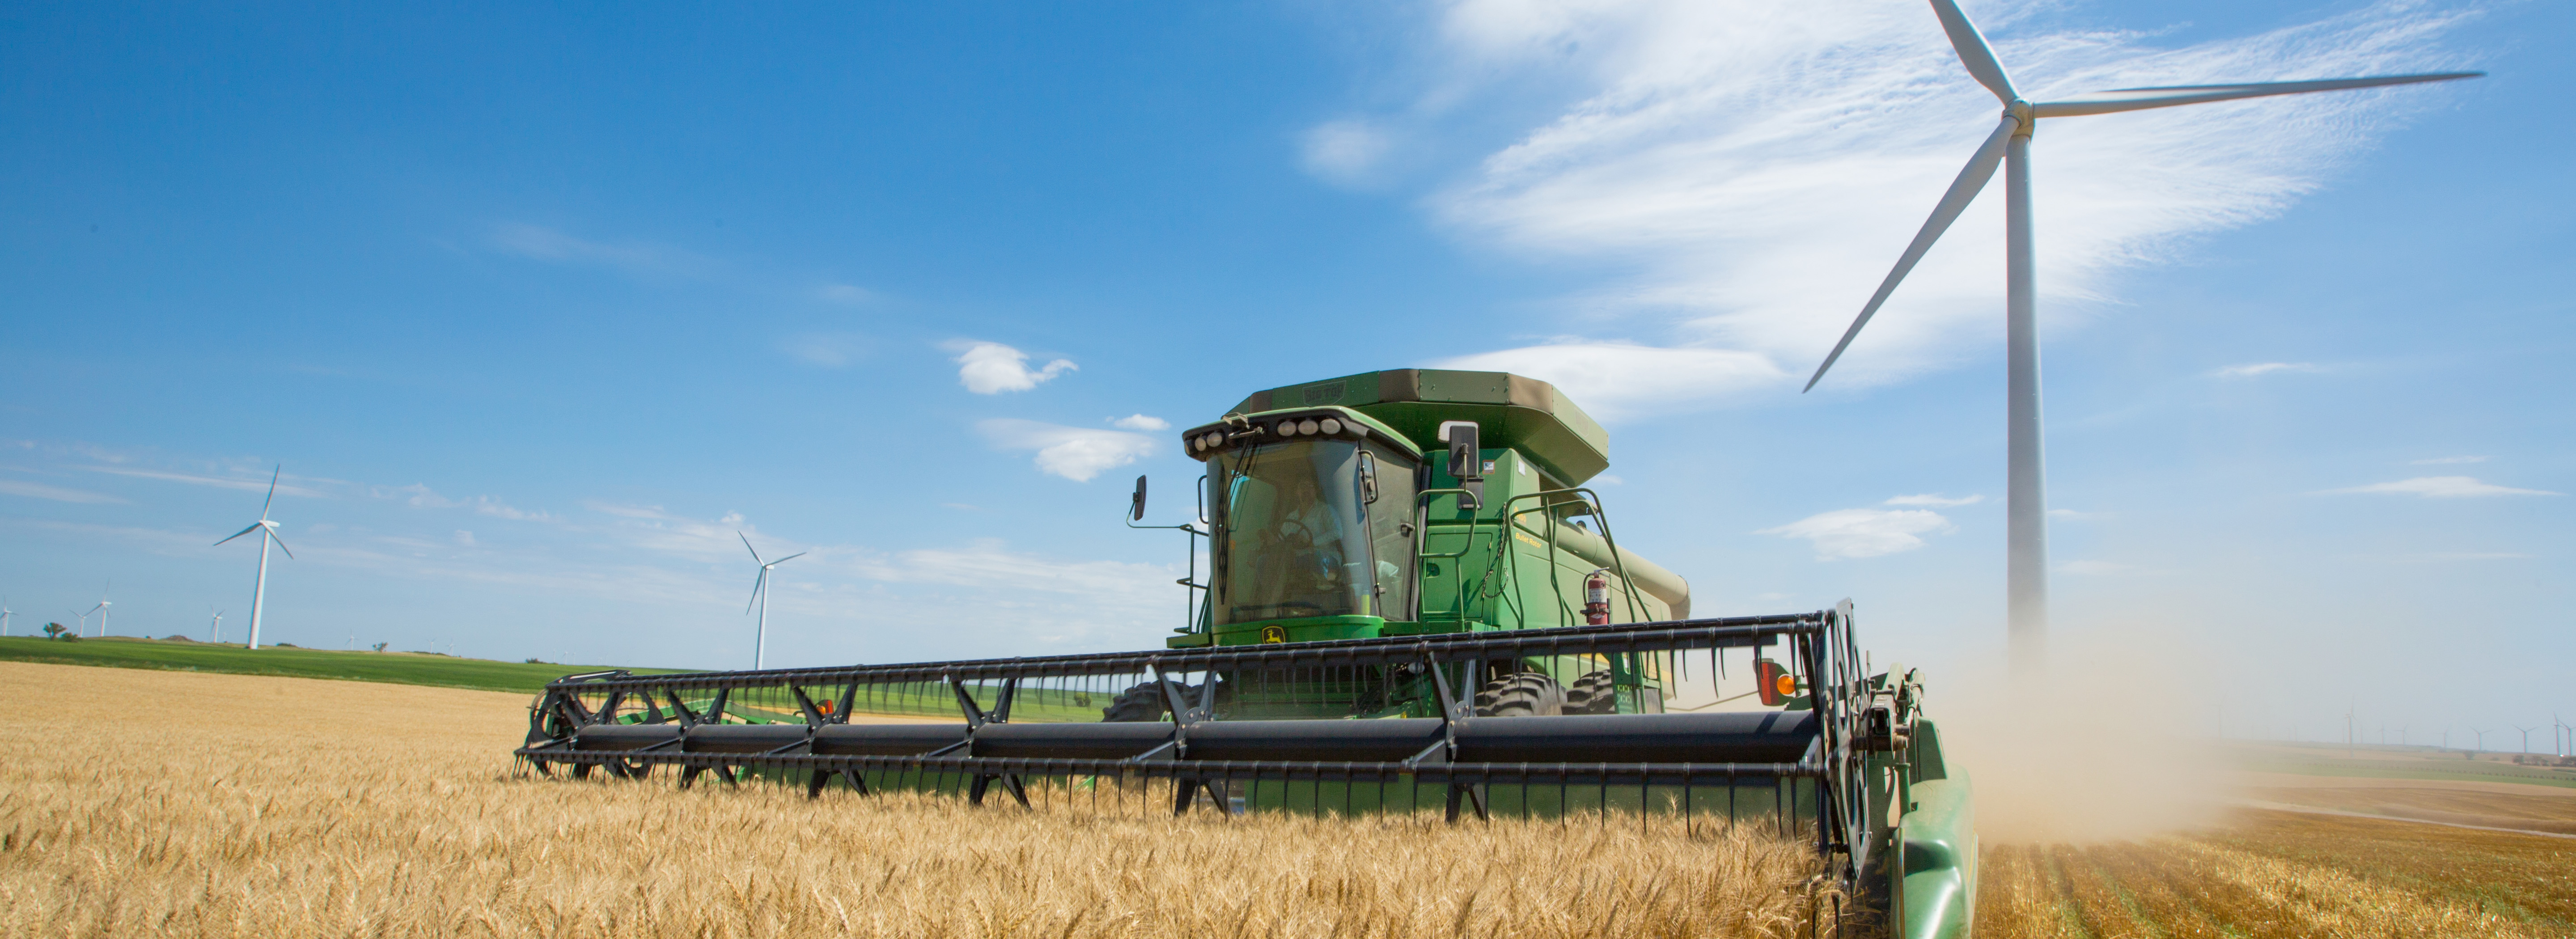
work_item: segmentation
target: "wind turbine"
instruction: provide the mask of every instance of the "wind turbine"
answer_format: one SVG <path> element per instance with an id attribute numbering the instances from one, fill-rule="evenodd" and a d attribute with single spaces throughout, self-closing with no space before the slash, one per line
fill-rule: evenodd
<path id="1" fill-rule="evenodd" d="M 2538 727 L 2522 727 L 2518 725 L 2512 725 L 2521 733 L 2522 745 L 2522 753 L 2529 754 L 2528 743 L 2528 734 Z"/>
<path id="2" fill-rule="evenodd" d="M 260 519 L 252 525 L 215 544 L 220 545 L 256 531 L 261 533 L 261 548 L 247 643 L 247 648 L 255 651 L 258 647 L 264 602 L 265 580 L 268 564 L 268 547 L 272 542 L 292 560 L 293 554 L 276 534 L 279 524 L 268 517 L 272 506 L 278 478 L 282 473 L 282 463 L 274 472 Z"/>
<path id="3" fill-rule="evenodd" d="M 751 613 L 753 604 L 757 606 L 759 614 L 755 640 L 755 670 L 762 668 L 765 650 L 765 626 L 768 595 L 766 588 L 772 569 L 786 562 L 809 552 L 802 552 L 772 561 L 763 561 L 744 535 L 738 531 L 737 533 L 760 567 L 751 601 L 747 606 L 746 613 Z"/>
<path id="4" fill-rule="evenodd" d="M 113 603 L 107 598 L 110 587 L 103 587 L 102 599 L 90 612 L 97 613 L 101 618 L 101 628 L 100 637 L 104 638 L 108 635 L 109 613 Z"/>
<path id="5" fill-rule="evenodd" d="M 2118 89 L 2036 104 L 2023 98 L 1984 38 L 1953 0 L 1929 0 L 1965 69 L 2006 106 L 2000 123 L 1976 151 L 1861 312 L 1816 371 L 1804 390 L 1812 390 L 1918 261 L 1978 195 L 2001 162 L 2006 172 L 2006 345 L 2008 373 L 2007 592 L 2011 657 L 2017 672 L 2035 668 L 2043 662 L 2047 624 L 2046 509 L 2030 175 L 2030 146 L 2037 119 L 2094 115 L 2237 99 L 2479 77 L 2477 72 L 2404 75 L 2308 81 Z"/>
<path id="6" fill-rule="evenodd" d="M 14 611 L 7 608 L 5 597 L 0 597 L 0 637 L 6 637 L 10 617 L 14 615 Z"/>
<path id="7" fill-rule="evenodd" d="M 210 633 L 210 643 L 220 643 L 220 624 L 224 613 L 210 605 L 210 611 L 212 615 L 212 623 Z"/>

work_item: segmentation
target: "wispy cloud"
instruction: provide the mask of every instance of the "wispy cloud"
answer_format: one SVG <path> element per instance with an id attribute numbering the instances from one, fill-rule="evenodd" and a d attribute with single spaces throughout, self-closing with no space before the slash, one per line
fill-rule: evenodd
<path id="1" fill-rule="evenodd" d="M 1138 431 L 1158 431 L 1170 429 L 1170 423 L 1163 419 L 1139 413 L 1110 421 L 1111 425 L 1119 428 Z"/>
<path id="2" fill-rule="evenodd" d="M 1551 382 L 1593 415 L 1608 419 L 1669 407 L 1674 402 L 1716 397 L 1778 379 L 1784 374 L 1762 354 L 1715 348 L 1661 348 L 1632 343 L 1567 341 L 1453 357 L 1429 363 L 1438 368 L 1511 372 Z"/>
<path id="3" fill-rule="evenodd" d="M 1955 526 L 1945 517 L 1930 510 L 1912 509 L 1894 510 L 1858 508 L 1825 512 L 1782 526 L 1760 530 L 1753 533 L 1808 540 L 1815 548 L 1818 560 L 1828 561 L 1874 557 L 1914 550 L 1925 545 L 1921 535 L 1955 530 Z"/>
<path id="4" fill-rule="evenodd" d="M 2422 459 L 2411 461 L 2411 465 L 2451 465 L 2480 463 L 2488 461 L 2491 457 L 2479 455 L 2471 456 L 2456 456 Z"/>
<path id="5" fill-rule="evenodd" d="M 2323 370 L 2320 366 L 2310 363 L 2266 362 L 2226 366 L 2210 371 L 2209 376 L 2217 378 L 2248 378 L 2277 373 L 2315 373 Z"/>
<path id="6" fill-rule="evenodd" d="M 1386 129 L 1365 119 L 1342 119 L 1320 124 L 1305 131 L 1300 142 L 1303 167 L 1312 175 L 1339 186 L 1356 187 L 1370 183 L 1391 148 L 1391 139 Z"/>
<path id="7" fill-rule="evenodd" d="M 221 477 L 147 469 L 125 466 L 87 466 L 79 468 L 91 471 L 123 476 L 264 493 L 268 491 L 271 482 L 264 473 L 260 478 L 238 477 Z M 309 498 L 329 498 L 328 494 L 318 489 L 284 481 L 283 476 L 277 484 L 276 492 L 281 495 Z"/>
<path id="8" fill-rule="evenodd" d="M 370 487 L 369 494 L 376 498 L 402 501 L 415 507 L 428 508 L 469 508 L 479 515 L 512 520 L 537 521 L 553 521 L 556 517 L 544 511 L 532 511 L 519 509 L 489 495 L 458 499 L 445 498 L 422 483 L 396 487 Z"/>
<path id="9" fill-rule="evenodd" d="M 993 419 L 980 422 L 975 427 L 990 443 L 1005 450 L 1036 450 L 1035 464 L 1041 471 L 1084 483 L 1106 469 L 1126 465 L 1151 454 L 1156 449 L 1156 438 L 1137 432 L 1070 427 L 1020 419 Z"/>
<path id="10" fill-rule="evenodd" d="M 1955 507 L 1980 503 L 1984 497 L 1974 494 L 1956 498 L 1947 497 L 1937 494 L 1918 494 L 1916 495 L 1901 495 L 1887 499 L 1883 504 L 1893 506 L 1912 506 Z"/>
<path id="11" fill-rule="evenodd" d="M 5 494 L 70 503 L 126 503 L 130 500 L 106 494 L 21 481 L 0 480 L 0 494 Z"/>
<path id="12" fill-rule="evenodd" d="M 1059 358 L 1049 361 L 1040 369 L 1032 370 L 1027 367 L 1028 354 L 1008 345 L 991 342 L 962 340 L 946 344 L 943 348 L 960 353 L 952 360 L 960 365 L 959 382 L 972 393 L 989 395 L 1009 391 L 1027 391 L 1066 372 L 1079 370 L 1071 360 Z"/>
<path id="13" fill-rule="evenodd" d="M 2093 560 L 2071 560 L 2054 565 L 2054 570 L 2063 573 L 2079 575 L 2101 576 L 2143 575 L 2165 573 L 2154 569 L 2131 564 Z"/>
<path id="14" fill-rule="evenodd" d="M 488 242 L 500 251 L 536 260 L 613 267 L 632 274 L 657 275 L 704 276 L 720 266 L 711 259 L 674 248 L 637 242 L 610 243 L 583 239 L 551 228 L 519 223 L 495 225 Z"/>
<path id="15" fill-rule="evenodd" d="M 873 344 L 869 337 L 854 333 L 818 333 L 798 334 L 782 342 L 780 348 L 790 356 L 806 363 L 828 368 L 841 368 L 867 353 Z"/>
<path id="16" fill-rule="evenodd" d="M 2563 494 L 2550 491 L 2509 487 L 2487 483 L 2468 476 L 2441 476 L 2437 477 L 2421 477 L 2404 480 L 2322 491 L 2315 494 L 2404 494 L 2435 498 L 2465 498 L 2507 496 L 2554 496 Z"/>
<path id="17" fill-rule="evenodd" d="M 1686 367 L 1592 370 L 1580 342 L 1518 348 L 1482 361 L 1511 361 L 1627 409 L 1665 409 L 1786 384 L 1821 359 L 1994 121 L 1995 101 L 1966 75 L 1925 6 L 1848 0 L 1785 4 L 1745 0 L 1461 0 L 1442 8 L 1419 97 L 1383 122 L 1391 134 L 1410 136 L 1406 123 L 1489 118 L 1462 103 L 1544 87 L 1569 100 L 1430 201 L 1438 215 L 1466 238 L 1537 257 L 1614 260 L 1631 272 L 1564 300 L 1567 313 L 1643 331 L 1677 356 L 1711 356 L 1717 377 Z M 2195 238 L 2273 218 L 2411 114 L 2453 98 L 2452 89 L 2324 94 L 2049 122 L 2038 139 L 2047 173 L 2037 202 L 2043 303 L 2063 316 L 2066 301 L 2107 299 L 2122 272 L 2175 260 Z M 2153 34 L 2046 28 L 2050 0 L 1995 0 L 1976 7 L 2002 57 L 2035 100 L 2095 89 L 2427 70 L 2459 63 L 2439 42 L 2467 14 L 2409 0 L 2389 0 L 2348 13 L 2254 35 L 2172 47 Z M 1838 388 L 1892 380 L 1985 354 L 2000 317 L 2000 180 L 1914 272 L 1836 371 Z M 1622 361 L 1657 361 L 1623 347 Z"/>
<path id="18" fill-rule="evenodd" d="M 2394 560 L 2400 563 L 2441 563 L 2528 559 L 2534 556 L 2526 553 L 2497 552 L 2438 552 L 2395 556 Z"/>
<path id="19" fill-rule="evenodd" d="M 876 300 L 879 296 L 874 292 L 857 286 L 836 283 L 824 285 L 816 289 L 815 294 L 818 299 L 845 305 L 862 305 Z"/>

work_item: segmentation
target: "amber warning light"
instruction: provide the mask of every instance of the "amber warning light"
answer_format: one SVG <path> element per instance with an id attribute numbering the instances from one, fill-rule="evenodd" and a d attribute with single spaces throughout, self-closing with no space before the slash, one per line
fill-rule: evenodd
<path id="1" fill-rule="evenodd" d="M 1777 706 L 1796 694 L 1798 679 L 1779 663 L 1769 660 L 1756 660 L 1755 669 L 1761 703 L 1767 706 Z"/>

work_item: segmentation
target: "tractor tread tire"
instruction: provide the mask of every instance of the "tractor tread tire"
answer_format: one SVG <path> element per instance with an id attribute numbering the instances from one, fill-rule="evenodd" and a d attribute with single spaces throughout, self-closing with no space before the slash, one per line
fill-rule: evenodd
<path id="1" fill-rule="evenodd" d="M 1474 715 L 1479 716 L 1502 717 L 1556 716 L 1566 712 L 1567 697 L 1563 688 L 1553 677 L 1537 672 L 1521 672 L 1493 680 L 1480 689 L 1474 700 Z"/>
<path id="2" fill-rule="evenodd" d="M 1585 674 L 1577 678 L 1566 692 L 1563 714 L 1615 714 L 1618 710 L 1617 690 L 1610 671 L 1602 670 Z"/>
<path id="3" fill-rule="evenodd" d="M 1122 692 L 1103 712 L 1102 722 L 1148 722 L 1161 720 L 1166 711 L 1164 698 L 1159 683 L 1145 681 Z"/>

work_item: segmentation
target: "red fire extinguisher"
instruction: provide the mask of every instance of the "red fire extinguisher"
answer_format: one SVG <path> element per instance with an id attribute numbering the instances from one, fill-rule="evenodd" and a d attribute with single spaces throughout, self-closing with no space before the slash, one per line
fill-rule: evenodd
<path id="1" fill-rule="evenodd" d="M 1598 568 L 1585 577 L 1583 612 L 1587 623 L 1593 625 L 1605 625 L 1610 622 L 1609 587 L 1608 572 L 1606 568 Z"/>

